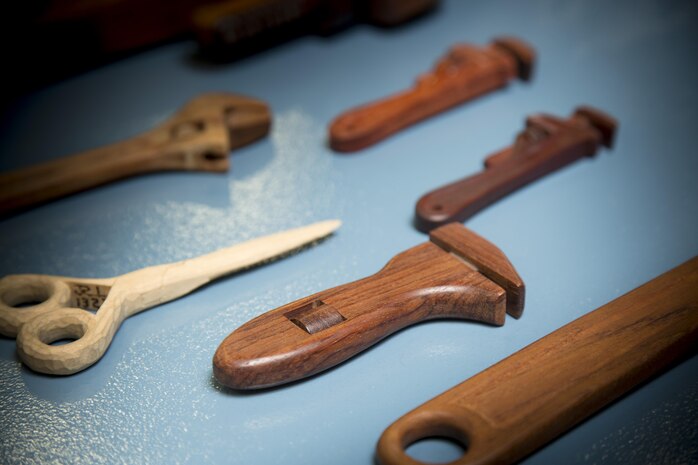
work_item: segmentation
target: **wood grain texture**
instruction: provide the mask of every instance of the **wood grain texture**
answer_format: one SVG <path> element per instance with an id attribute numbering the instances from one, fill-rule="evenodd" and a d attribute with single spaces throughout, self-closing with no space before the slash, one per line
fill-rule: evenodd
<path id="1" fill-rule="evenodd" d="M 648 378 L 658 373 L 682 355 L 695 348 L 698 340 L 698 256 L 625 295 L 574 321 L 426 403 L 396 421 L 382 435 L 376 449 L 381 465 L 416 465 L 420 463 L 405 454 L 404 449 L 410 444 L 425 437 L 444 436 L 453 438 L 467 446 L 467 453 L 452 464 L 508 464 L 516 462 L 569 429 Z"/>
<path id="2" fill-rule="evenodd" d="M 430 235 L 430 240 L 441 248 L 465 259 L 471 264 L 482 274 L 500 286 L 506 291 L 507 299 L 506 312 L 517 319 L 522 315 L 525 302 L 525 285 L 513 266 L 505 257 L 504 253 L 493 244 L 467 229 L 456 223 L 452 223 L 434 230 Z"/>
<path id="3" fill-rule="evenodd" d="M 474 320 L 496 325 L 504 323 L 509 296 L 504 288 L 477 270 L 473 262 L 485 262 L 499 276 L 512 276 L 513 267 L 498 249 L 461 225 L 454 224 L 434 233 L 437 241 L 423 243 L 397 255 L 379 272 L 369 277 L 306 297 L 261 315 L 232 332 L 219 346 L 213 360 L 213 374 L 222 384 L 237 389 L 256 389 L 287 383 L 321 372 L 346 360 L 400 329 L 422 321 L 437 318 L 454 318 Z M 488 247 L 487 259 L 471 261 L 469 252 L 478 245 Z M 521 282 L 513 270 L 514 282 Z"/>
<path id="4" fill-rule="evenodd" d="M 336 118 L 329 126 L 329 144 L 332 149 L 341 152 L 354 152 L 372 145 L 409 126 L 445 110 L 507 85 L 509 81 L 517 77 L 528 81 L 536 57 L 533 49 L 519 39 L 503 37 L 495 40 L 487 46 L 480 47 L 464 44 L 455 45 L 436 65 L 432 71 L 419 77 L 413 88 L 387 98 L 349 110 Z"/>
<path id="5" fill-rule="evenodd" d="M 372 23 L 384 26 L 396 26 L 412 19 L 432 9 L 438 4 L 438 0 L 369 0 L 364 7 L 367 20 Z"/>
<path id="6" fill-rule="evenodd" d="M 192 15 L 192 20 L 202 55 L 215 61 L 227 61 L 234 60 L 293 38 L 310 33 L 328 35 L 337 32 L 357 22 L 366 22 L 383 26 L 396 26 L 423 14 L 436 6 L 437 0 L 245 0 L 226 0 L 205 3 L 196 8 Z"/>
<path id="7" fill-rule="evenodd" d="M 250 143 L 268 134 L 271 120 L 270 111 L 264 102 L 239 95 L 224 93 L 201 94 L 189 102 L 177 113 L 159 126 L 133 138 L 110 145 L 10 172 L 0 173 L 0 215 L 4 215 L 120 179 L 156 171 L 187 170 L 222 172 L 229 168 L 228 154 L 231 150 Z"/>
<path id="8" fill-rule="evenodd" d="M 581 158 L 595 155 L 600 145 L 611 147 L 617 124 L 614 119 L 598 110 L 590 107 L 581 107 L 567 120 L 544 114 L 527 117 L 525 130 L 518 135 L 513 145 L 486 158 L 484 171 L 441 187 L 426 194 L 419 199 L 415 207 L 416 227 L 425 232 L 446 223 L 465 220 L 499 199 L 528 184 Z"/>
<path id="9" fill-rule="evenodd" d="M 217 278 L 271 259 L 326 236 L 338 228 L 341 223 L 337 220 L 331 220 L 251 240 L 192 259 L 140 269 L 117 277 L 102 279 L 88 279 L 41 275 L 11 275 L 0 279 L 0 334 L 17 338 L 17 351 L 21 360 L 33 370 L 44 373 L 62 375 L 76 373 L 92 365 L 102 357 L 123 321 L 134 314 L 182 296 Z M 75 341 L 62 345 L 52 345 L 56 340 L 70 339 Z M 23 303 L 32 304 L 25 308 L 16 308 Z"/>

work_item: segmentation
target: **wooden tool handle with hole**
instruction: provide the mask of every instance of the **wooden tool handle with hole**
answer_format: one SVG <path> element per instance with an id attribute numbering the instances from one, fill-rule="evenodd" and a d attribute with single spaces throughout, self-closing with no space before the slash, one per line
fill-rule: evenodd
<path id="1" fill-rule="evenodd" d="M 492 244 L 460 225 L 451 224 L 434 231 L 430 241 L 398 254 L 379 272 L 372 276 L 315 294 L 266 313 L 243 325 L 228 336 L 218 348 L 213 360 L 214 375 L 222 384 L 237 389 L 257 389 L 291 382 L 320 372 L 344 361 L 398 330 L 421 321 L 446 317 L 475 320 L 497 325 L 503 325 L 506 312 L 518 318 L 523 310 L 524 285 L 506 256 Z"/>
<path id="2" fill-rule="evenodd" d="M 227 93 L 201 94 L 189 102 L 177 113 L 161 125 L 133 138 L 95 149 L 6 173 L 0 173 L 0 215 L 4 215 L 87 189 L 132 176 L 158 171 L 181 170 L 191 170 L 223 172 L 229 168 L 228 154 L 231 149 L 247 144 L 265 135 L 269 131 L 271 117 L 268 108 L 264 102 L 246 97 Z"/>
<path id="3" fill-rule="evenodd" d="M 405 128 L 454 106 L 505 86 L 513 79 L 530 80 L 536 53 L 529 45 L 518 39 L 505 37 L 496 39 L 486 47 L 478 48 L 468 45 L 456 45 L 436 65 L 432 71 L 420 77 L 413 88 L 381 100 L 346 111 L 337 117 L 329 126 L 329 143 L 332 149 L 341 152 L 354 152 L 374 144 Z"/>
<path id="4" fill-rule="evenodd" d="M 526 120 L 526 129 L 518 136 L 514 145 L 492 155 L 485 160 L 485 170 L 427 193 L 418 200 L 415 209 L 416 227 L 426 233 L 433 228 L 454 221 L 464 221 L 499 199 L 524 186 L 579 159 L 595 155 L 601 145 L 611 147 L 617 124 L 614 119 L 598 110 L 590 107 L 579 107 L 569 119 L 565 120 L 550 115 L 533 115 Z"/>
<path id="5" fill-rule="evenodd" d="M 417 465 L 421 463 L 405 455 L 405 448 L 420 439 L 437 436 L 453 438 L 466 446 L 467 452 L 453 464 L 508 464 L 516 462 L 569 429 L 697 347 L 698 337 L 698 256 L 621 297 L 578 319 L 415 409 L 392 424 L 382 435 L 376 449 L 381 465 Z"/>

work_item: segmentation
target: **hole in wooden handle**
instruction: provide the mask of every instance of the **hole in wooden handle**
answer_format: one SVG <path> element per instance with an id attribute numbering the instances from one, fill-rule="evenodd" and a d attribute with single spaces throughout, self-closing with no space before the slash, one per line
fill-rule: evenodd
<path id="1" fill-rule="evenodd" d="M 101 357 L 111 341 L 110 337 L 95 340 L 95 336 L 99 336 L 98 332 L 90 331 L 90 326 L 95 323 L 96 316 L 80 308 L 59 308 L 31 320 L 22 326 L 17 336 L 17 352 L 21 360 L 32 370 L 43 373 L 65 375 L 75 373 L 82 370 L 91 365 Z"/>
<path id="2" fill-rule="evenodd" d="M 16 287 L 10 287 L 0 294 L 0 299 L 5 306 L 16 308 L 21 308 L 39 305 L 49 299 L 54 294 L 54 288 L 43 281 L 34 281 L 26 280 Z"/>
<path id="3" fill-rule="evenodd" d="M 39 275 L 11 275 L 0 279 L 0 334 L 11 337 L 15 337 L 21 326 L 33 319 L 49 312 L 56 308 L 69 304 L 71 291 L 68 285 L 64 282 L 52 277 Z"/>
<path id="4" fill-rule="evenodd" d="M 401 444 L 403 451 L 407 451 L 410 446 L 418 442 L 429 439 L 438 438 L 445 438 L 453 441 L 463 448 L 464 456 L 468 451 L 470 440 L 468 433 L 459 424 L 452 422 L 450 416 L 443 417 L 439 416 L 435 417 L 431 417 L 423 416 L 418 421 L 410 424 L 408 428 L 404 430 Z"/>
<path id="5" fill-rule="evenodd" d="M 404 464 L 415 465 L 425 463 L 410 456 L 406 451 L 410 446 L 420 441 L 438 438 L 449 440 L 456 443 L 463 451 L 460 457 L 448 463 L 459 463 L 469 456 L 472 445 L 472 438 L 470 433 L 472 426 L 467 418 L 461 418 L 455 410 L 438 407 L 426 409 L 418 409 L 407 414 L 391 425 L 386 429 L 378 442 L 377 452 L 381 465 L 400 465 Z"/>
<path id="6" fill-rule="evenodd" d="M 421 438 L 406 448 L 406 454 L 413 459 L 422 462 L 432 464 L 443 464 L 450 463 L 461 458 L 466 454 L 467 450 L 460 442 L 449 437 L 439 436 Z"/>
<path id="7" fill-rule="evenodd" d="M 171 130 L 171 137 L 174 139 L 181 139 L 190 137 L 193 135 L 203 132 L 206 126 L 204 120 L 194 120 L 190 121 L 186 121 L 176 125 Z"/>
<path id="8" fill-rule="evenodd" d="M 347 319 L 333 307 L 324 303 L 320 300 L 317 300 L 284 314 L 294 324 L 308 333 L 313 334 L 345 321 Z"/>
<path id="9" fill-rule="evenodd" d="M 38 339 L 43 343 L 47 345 L 52 345 L 59 341 L 70 341 L 67 343 L 72 343 L 82 338 L 87 330 L 87 324 L 83 321 L 79 320 L 67 319 L 52 325 L 46 325 L 39 328 Z M 56 344 L 60 346 L 65 344 Z"/>

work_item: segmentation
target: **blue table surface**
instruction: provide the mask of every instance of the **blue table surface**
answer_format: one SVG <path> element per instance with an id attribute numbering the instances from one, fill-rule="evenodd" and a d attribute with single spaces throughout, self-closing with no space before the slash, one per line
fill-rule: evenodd
<path id="1" fill-rule="evenodd" d="M 105 357 L 87 371 L 68 377 L 45 377 L 21 366 L 12 339 L 0 338 L 0 463 L 91 463 L 372 464 L 380 432 L 403 414 L 565 324 L 698 254 L 698 159 L 695 142 L 698 108 L 696 23 L 698 3 L 689 1 L 498 1 L 460 2 L 453 0 L 426 18 L 391 31 L 361 25 L 329 38 L 308 36 L 228 66 L 201 66 L 191 59 L 196 44 L 186 41 L 163 46 L 47 87 L 23 98 L 0 128 L 0 169 L 12 169 L 116 141 L 154 126 L 199 92 L 224 90 L 257 97 L 269 102 L 275 116 L 270 137 L 232 153 L 229 173 L 161 173 L 129 179 L 73 196 L 0 221 L 0 275 L 27 272 L 103 278 L 200 254 L 250 238 L 328 218 L 342 218 L 344 226 L 329 240 L 277 262 L 221 280 L 180 299 L 134 316 L 122 325 Z M 553 174 L 496 203 L 468 221 L 466 225 L 503 249 L 528 285 L 524 317 L 496 328 L 457 320 L 432 322 L 405 329 L 343 365 L 303 382 L 258 393 L 239 393 L 221 388 L 212 377 L 211 357 L 224 336 L 251 318 L 300 297 L 374 273 L 395 254 L 427 239 L 412 227 L 414 201 L 427 190 L 480 170 L 483 157 L 509 144 L 528 114 L 542 111 L 566 117 L 581 103 L 600 107 L 621 121 L 616 146 Z M 540 57 L 531 84 L 517 83 L 425 122 L 355 155 L 334 154 L 326 145 L 326 124 L 341 111 L 406 88 L 455 42 L 483 44 L 499 34 L 518 35 L 534 45 Z M 698 463 L 698 358 L 694 355 L 528 457 L 524 463 Z M 454 446 L 428 440 L 409 449 L 416 458 L 441 461 L 454 457 Z"/>

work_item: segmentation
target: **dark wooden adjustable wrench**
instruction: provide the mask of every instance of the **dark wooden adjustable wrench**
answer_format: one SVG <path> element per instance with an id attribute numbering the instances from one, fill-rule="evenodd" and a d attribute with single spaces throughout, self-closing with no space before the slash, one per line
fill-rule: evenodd
<path id="1" fill-rule="evenodd" d="M 191 15 L 200 48 L 204 56 L 215 61 L 226 61 L 236 59 L 292 38 L 311 33 L 330 35 L 359 22 L 391 27 L 404 23 L 435 8 L 439 0 L 245 0 L 203 1 L 187 0 L 197 4 Z"/>
<path id="2" fill-rule="evenodd" d="M 107 183 L 136 175 L 158 171 L 187 170 L 222 172 L 229 168 L 228 154 L 231 150 L 248 144 L 268 134 L 271 122 L 271 116 L 268 106 L 262 101 L 239 95 L 220 92 L 203 94 L 191 100 L 169 119 L 155 128 L 132 138 L 106 146 L 10 172 L 0 173 L 0 215 L 5 215 L 58 198 Z"/>
<path id="3" fill-rule="evenodd" d="M 497 247 L 461 225 L 453 223 L 432 231 L 429 241 L 400 253 L 375 275 L 312 295 L 261 315 L 232 332 L 219 346 L 213 360 L 214 375 L 222 384 L 237 389 L 254 389 L 283 384 L 309 376 L 339 364 L 398 330 L 424 320 L 446 317 L 475 320 L 497 325 L 503 325 L 506 312 L 517 318 L 522 314 L 524 302 L 524 284 L 507 258 Z"/>
<path id="4" fill-rule="evenodd" d="M 405 453 L 405 448 L 418 440 L 429 437 L 450 437 L 468 447 L 464 457 L 449 463 L 455 465 L 513 464 L 550 441 L 698 347 L 698 256 L 552 333 L 406 414 L 385 430 L 377 446 L 377 456 L 382 465 L 421 465 Z"/>
<path id="5" fill-rule="evenodd" d="M 421 197 L 416 204 L 416 227 L 426 233 L 433 228 L 454 221 L 464 221 L 485 207 L 523 186 L 540 178 L 581 158 L 593 156 L 601 145 L 612 147 L 617 121 L 594 107 L 579 107 L 569 119 L 563 119 L 550 115 L 540 114 L 528 117 L 525 129 L 517 136 L 513 145 L 485 159 L 485 170 L 469 177 L 459 180 L 430 192 Z"/>
<path id="6" fill-rule="evenodd" d="M 432 71 L 419 77 L 413 88 L 387 98 L 349 110 L 336 118 L 329 127 L 329 144 L 334 150 L 342 152 L 354 152 L 370 146 L 411 125 L 452 107 L 494 90 L 505 87 L 510 81 L 518 77 L 523 80 L 530 79 L 535 58 L 535 51 L 520 39 L 502 37 L 482 48 L 466 44 L 455 45 L 436 65 Z"/>

